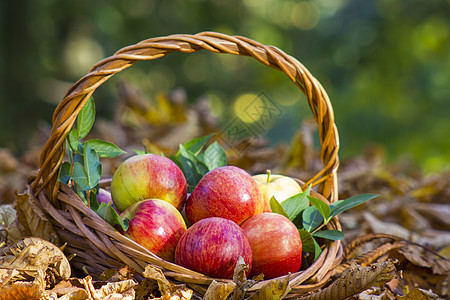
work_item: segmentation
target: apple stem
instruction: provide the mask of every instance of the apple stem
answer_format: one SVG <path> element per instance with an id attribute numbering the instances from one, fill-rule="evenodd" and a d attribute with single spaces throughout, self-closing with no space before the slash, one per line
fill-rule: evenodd
<path id="1" fill-rule="evenodd" d="M 268 176 L 267 177 L 267 183 L 269 183 L 270 182 L 271 170 L 269 169 L 266 170 Z"/>

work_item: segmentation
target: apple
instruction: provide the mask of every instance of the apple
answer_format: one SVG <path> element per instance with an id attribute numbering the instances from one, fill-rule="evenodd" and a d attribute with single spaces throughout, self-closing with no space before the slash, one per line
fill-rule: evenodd
<path id="1" fill-rule="evenodd" d="M 172 205 L 165 201 L 157 199 L 147 199 L 136 203 L 129 207 L 121 215 L 121 217 L 129 219 L 129 226 L 124 235 L 128 237 L 149 250 L 153 253 L 165 260 L 174 262 L 175 250 L 178 242 L 181 237 L 187 230 L 186 225 L 179 211 Z"/>
<path id="2" fill-rule="evenodd" d="M 212 277 L 227 278 L 232 278 L 235 266 L 239 256 L 242 256 L 246 264 L 248 264 L 250 269 L 252 264 L 252 250 L 248 239 L 243 230 L 234 222 L 227 219 L 216 217 L 209 217 L 201 220 L 192 225 L 184 234 L 180 239 L 175 251 L 175 263 L 190 269 Z"/>
<path id="3" fill-rule="evenodd" d="M 121 212 L 134 203 L 145 199 L 154 198 L 164 200 L 172 204 L 180 211 L 183 207 L 186 200 L 187 190 L 187 184 L 184 175 L 179 167 L 172 161 L 168 158 L 153 154 L 143 154 L 131 157 L 124 161 L 114 173 L 111 184 L 111 192 L 114 203 L 117 208 Z"/>
<path id="4" fill-rule="evenodd" d="M 287 218 L 279 214 L 268 212 L 253 216 L 242 224 L 241 227 L 249 239 L 252 248 L 253 256 L 253 265 L 250 276 L 257 275 L 263 273 L 265 279 L 273 278 L 285 275 L 289 272 L 296 272 L 301 268 L 302 252 L 302 244 L 299 232 L 295 225 Z"/>
<path id="5" fill-rule="evenodd" d="M 302 192 L 300 185 L 294 179 L 287 176 L 276 174 L 271 174 L 269 169 L 266 174 L 260 174 L 252 176 L 252 177 L 258 184 L 263 196 L 264 200 L 264 212 L 272 212 L 270 205 L 270 199 L 274 196 L 277 201 L 281 203 L 288 198 Z"/>
<path id="6" fill-rule="evenodd" d="M 234 221 L 239 225 L 251 216 L 263 212 L 264 206 L 264 201 L 260 190 L 257 184 L 247 172 L 235 166 L 222 166 L 214 169 L 205 174 L 191 193 L 186 202 L 186 215 L 191 224 L 208 217 L 220 217 Z"/>
<path id="7" fill-rule="evenodd" d="M 99 204 L 103 203 L 110 204 L 118 214 L 120 214 L 119 212 L 115 206 L 112 200 L 112 197 L 110 192 L 102 188 L 100 188 L 97 196 L 97 200 Z"/>

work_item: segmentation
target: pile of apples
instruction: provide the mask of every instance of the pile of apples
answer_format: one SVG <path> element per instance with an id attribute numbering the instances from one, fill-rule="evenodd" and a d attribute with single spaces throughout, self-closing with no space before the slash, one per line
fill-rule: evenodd
<path id="1" fill-rule="evenodd" d="M 279 202 L 302 191 L 296 180 L 286 176 L 265 174 L 252 176 L 245 171 L 235 166 L 226 166 L 215 168 L 204 175 L 191 193 L 187 194 L 187 181 L 181 169 L 169 158 L 153 154 L 141 154 L 132 157 L 123 162 L 114 174 L 111 184 L 111 195 L 114 206 L 122 217 L 129 219 L 129 227 L 123 234 L 135 241 L 163 259 L 213 277 L 224 278 L 232 278 L 235 266 L 239 256 L 243 257 L 250 269 L 250 277 L 263 273 L 266 280 L 298 271 L 301 265 L 302 245 L 299 233 L 295 225 L 284 216 L 271 212 L 270 199 L 274 196 Z"/>

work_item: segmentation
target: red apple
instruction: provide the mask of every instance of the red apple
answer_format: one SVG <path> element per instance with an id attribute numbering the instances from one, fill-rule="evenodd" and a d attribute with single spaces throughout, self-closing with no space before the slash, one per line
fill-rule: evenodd
<path id="1" fill-rule="evenodd" d="M 192 225 L 180 239 L 175 252 L 175 262 L 180 265 L 185 267 L 213 277 L 226 278 L 232 278 L 235 266 L 239 256 L 242 256 L 251 269 L 252 261 L 252 251 L 249 241 L 244 232 L 237 224 L 230 220 L 216 217 L 203 219 Z"/>
<path id="2" fill-rule="evenodd" d="M 179 167 L 172 161 L 165 157 L 153 154 L 143 154 L 134 156 L 124 161 L 115 172 L 111 184 L 111 192 L 114 203 L 117 208 L 121 212 L 134 203 L 145 199 L 154 198 L 164 200 L 174 205 L 180 212 L 185 202 L 187 193 L 187 184 L 184 175 Z"/>
<path id="3" fill-rule="evenodd" d="M 260 190 L 257 184 L 247 172 L 235 166 L 224 166 L 212 170 L 203 176 L 189 197 L 186 203 L 186 214 L 189 221 L 193 223 L 205 218 L 212 217 L 220 217 L 228 219 L 240 224 L 250 217 L 256 214 L 262 213 L 264 208 L 264 201 Z"/>
<path id="4" fill-rule="evenodd" d="M 285 275 L 289 272 L 296 272 L 301 268 L 302 246 L 300 235 L 297 228 L 288 218 L 276 213 L 264 212 L 264 213 L 253 216 L 241 225 L 249 240 L 253 251 L 253 267 L 250 275 L 253 276 L 262 273 L 266 279 L 274 278 L 280 276 Z"/>
<path id="5" fill-rule="evenodd" d="M 110 204 L 119 215 L 120 213 L 115 206 L 112 200 L 111 193 L 108 191 L 104 189 L 100 188 L 97 196 L 97 200 L 99 204 L 103 203 Z"/>
<path id="6" fill-rule="evenodd" d="M 157 199 L 149 199 L 140 201 L 127 208 L 120 216 L 129 219 L 129 229 L 123 234 L 130 238 L 165 260 L 174 262 L 175 250 L 178 242 L 181 237 L 187 230 L 185 223 L 179 211 L 172 205 L 165 201 Z"/>

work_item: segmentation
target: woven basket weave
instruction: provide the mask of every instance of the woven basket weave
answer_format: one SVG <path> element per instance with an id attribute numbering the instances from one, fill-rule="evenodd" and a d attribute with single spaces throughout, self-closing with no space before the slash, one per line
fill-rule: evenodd
<path id="1" fill-rule="evenodd" d="M 315 197 L 319 197 L 328 203 L 337 201 L 337 180 L 336 173 L 339 163 L 338 154 L 339 142 L 332 107 L 326 92 L 321 85 L 299 61 L 273 46 L 267 46 L 244 37 L 230 36 L 213 32 L 206 32 L 193 35 L 175 35 L 148 39 L 136 44 L 123 48 L 113 55 L 97 63 L 90 72 L 73 85 L 55 110 L 53 117 L 51 134 L 42 151 L 40 161 L 40 168 L 36 177 L 30 178 L 29 193 L 35 197 L 43 210 L 47 214 L 60 238 L 67 243 L 66 252 L 77 256 L 71 261 L 74 267 L 83 268 L 95 276 L 107 269 L 116 269 L 127 264 L 141 274 L 147 264 L 161 268 L 166 276 L 180 282 L 185 282 L 200 294 L 205 291 L 212 278 L 161 259 L 141 246 L 122 235 L 82 202 L 78 196 L 68 187 L 57 180 L 65 151 L 65 137 L 71 129 L 80 111 L 94 91 L 98 87 L 112 76 L 141 60 L 152 60 L 175 52 L 192 53 L 203 49 L 215 53 L 225 53 L 243 56 L 251 56 L 261 63 L 284 72 L 295 85 L 305 94 L 315 119 L 318 124 L 321 147 L 321 159 L 324 167 L 319 173 L 304 182 L 304 186 L 310 185 L 317 186 L 318 193 L 313 192 Z M 326 244 L 320 257 L 307 269 L 290 275 L 290 296 L 300 295 L 323 286 L 329 278 L 333 267 L 339 264 L 342 258 L 342 247 L 340 241 L 331 241 Z M 327 225 L 327 229 L 340 229 L 339 219 L 335 218 Z M 251 288 L 249 293 L 258 289 L 266 282 L 262 281 Z"/>

